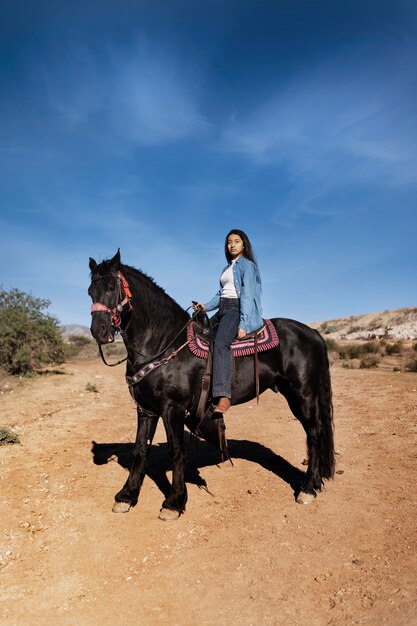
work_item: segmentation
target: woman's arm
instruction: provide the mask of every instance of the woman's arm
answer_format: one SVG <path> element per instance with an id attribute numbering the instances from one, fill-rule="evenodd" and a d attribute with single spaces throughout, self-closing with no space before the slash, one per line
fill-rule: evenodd
<path id="1" fill-rule="evenodd" d="M 238 332 L 238 337 L 241 338 L 245 336 L 246 333 L 250 331 L 250 317 L 253 306 L 253 302 L 255 297 L 255 291 L 257 279 L 257 271 L 253 262 L 249 262 L 244 265 L 242 273 L 242 280 L 240 296 L 240 311 L 239 332 L 241 329 L 245 333 L 240 337 Z"/>
<path id="2" fill-rule="evenodd" d="M 218 291 L 212 299 L 204 305 L 206 311 L 211 311 L 218 308 L 220 305 L 221 290 L 219 289 Z"/>

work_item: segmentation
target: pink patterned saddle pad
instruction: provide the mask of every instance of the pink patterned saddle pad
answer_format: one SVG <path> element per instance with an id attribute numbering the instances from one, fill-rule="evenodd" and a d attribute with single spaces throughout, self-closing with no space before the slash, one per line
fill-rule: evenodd
<path id="1" fill-rule="evenodd" d="M 265 320 L 265 325 L 257 334 L 257 352 L 263 352 L 275 348 L 279 343 L 279 338 L 276 329 L 270 320 Z M 197 357 L 208 359 L 209 346 L 208 342 L 195 332 L 195 324 L 190 324 L 187 329 L 187 338 L 190 342 L 188 345 L 192 353 Z M 241 340 L 235 340 L 231 345 L 233 356 L 236 357 L 251 355 L 255 353 L 255 341 L 253 335 Z"/>

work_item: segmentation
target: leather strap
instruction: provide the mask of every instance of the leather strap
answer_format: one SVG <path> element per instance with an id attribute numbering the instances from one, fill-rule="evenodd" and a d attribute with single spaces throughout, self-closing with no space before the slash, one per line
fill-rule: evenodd
<path id="1" fill-rule="evenodd" d="M 205 414 L 206 410 L 207 399 L 211 383 L 212 363 L 212 355 L 211 344 L 210 346 L 205 371 L 204 371 L 201 382 L 201 391 L 199 400 L 196 412 L 196 417 L 200 420 L 202 420 Z"/>

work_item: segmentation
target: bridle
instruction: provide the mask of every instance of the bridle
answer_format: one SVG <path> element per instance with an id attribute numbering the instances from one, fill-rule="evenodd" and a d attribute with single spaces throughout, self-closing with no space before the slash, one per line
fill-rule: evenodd
<path id="1" fill-rule="evenodd" d="M 166 347 L 157 354 L 152 356 L 142 354 L 133 346 L 129 345 L 124 331 L 121 327 L 121 314 L 126 304 L 131 311 L 133 309 L 132 296 L 128 282 L 120 270 L 116 273 L 103 274 L 91 280 L 93 283 L 107 277 L 113 277 L 117 279 L 118 293 L 118 300 L 113 310 L 99 302 L 93 303 L 91 307 L 91 314 L 101 312 L 108 313 L 111 319 L 111 323 L 115 330 L 120 333 L 124 340 L 126 345 L 139 355 L 148 359 L 142 366 L 140 370 L 132 379 L 133 384 L 138 382 L 157 367 L 166 363 L 173 358 L 184 348 L 190 343 L 191 339 L 187 341 L 165 358 L 155 363 L 153 362 L 167 351 L 181 334 L 194 320 L 199 311 L 195 311 L 189 320 Z M 106 363 L 101 344 L 97 341 L 101 357 L 105 365 L 112 367 L 120 364 L 129 359 L 127 357 L 113 364 Z"/>
<path id="2" fill-rule="evenodd" d="M 115 274 L 108 274 L 100 276 L 92 280 L 92 282 L 97 281 L 110 276 L 116 278 L 118 291 L 118 299 L 114 308 L 112 309 L 99 302 L 93 303 L 91 307 L 91 314 L 99 312 L 109 313 L 111 320 L 111 324 L 118 332 L 122 333 L 121 324 L 121 314 L 127 304 L 129 310 L 132 310 L 132 294 L 126 279 L 120 270 Z"/>

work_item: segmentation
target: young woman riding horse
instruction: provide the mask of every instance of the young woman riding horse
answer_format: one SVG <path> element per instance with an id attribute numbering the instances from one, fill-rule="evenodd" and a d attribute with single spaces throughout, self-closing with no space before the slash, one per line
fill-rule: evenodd
<path id="1" fill-rule="evenodd" d="M 164 520 L 176 519 L 184 512 L 187 500 L 187 492 L 184 476 L 184 421 L 195 415 L 200 395 L 201 379 L 205 369 L 205 361 L 195 356 L 188 350 L 187 327 L 191 323 L 190 316 L 150 278 L 140 271 L 121 263 L 119 250 L 113 259 L 99 263 L 90 258 L 91 281 L 89 292 L 93 302 L 91 332 L 100 346 L 113 341 L 115 332 L 121 332 L 127 351 L 126 377 L 130 391 L 136 402 L 138 424 L 131 469 L 123 487 L 115 496 L 114 512 L 125 512 L 137 503 L 146 468 L 147 453 L 152 443 L 159 417 L 163 419 L 173 470 L 172 484 L 158 517 Z M 300 421 L 306 432 L 308 452 L 308 467 L 303 480 L 296 490 L 297 503 L 309 503 L 323 486 L 323 481 L 332 477 L 334 472 L 333 419 L 330 376 L 326 347 L 318 332 L 294 320 L 276 318 L 271 320 L 279 335 L 279 346 L 259 354 L 259 391 L 271 389 L 284 395 L 293 413 Z M 256 394 L 252 357 L 243 356 L 235 359 L 235 371 L 231 391 L 231 403 L 235 405 L 251 400 Z"/>
<path id="2" fill-rule="evenodd" d="M 230 347 L 234 338 L 243 339 L 247 334 L 259 329 L 263 324 L 261 302 L 261 281 L 259 272 L 248 236 L 242 230 L 234 229 L 226 235 L 225 246 L 225 254 L 228 264 L 223 270 L 220 279 L 220 288 L 213 298 L 206 304 L 197 303 L 193 305 L 194 310 L 211 311 L 218 308 L 218 311 L 212 319 L 212 323 L 219 323 L 214 340 L 212 394 L 218 412 L 225 413 L 231 405 L 231 354 Z"/>

